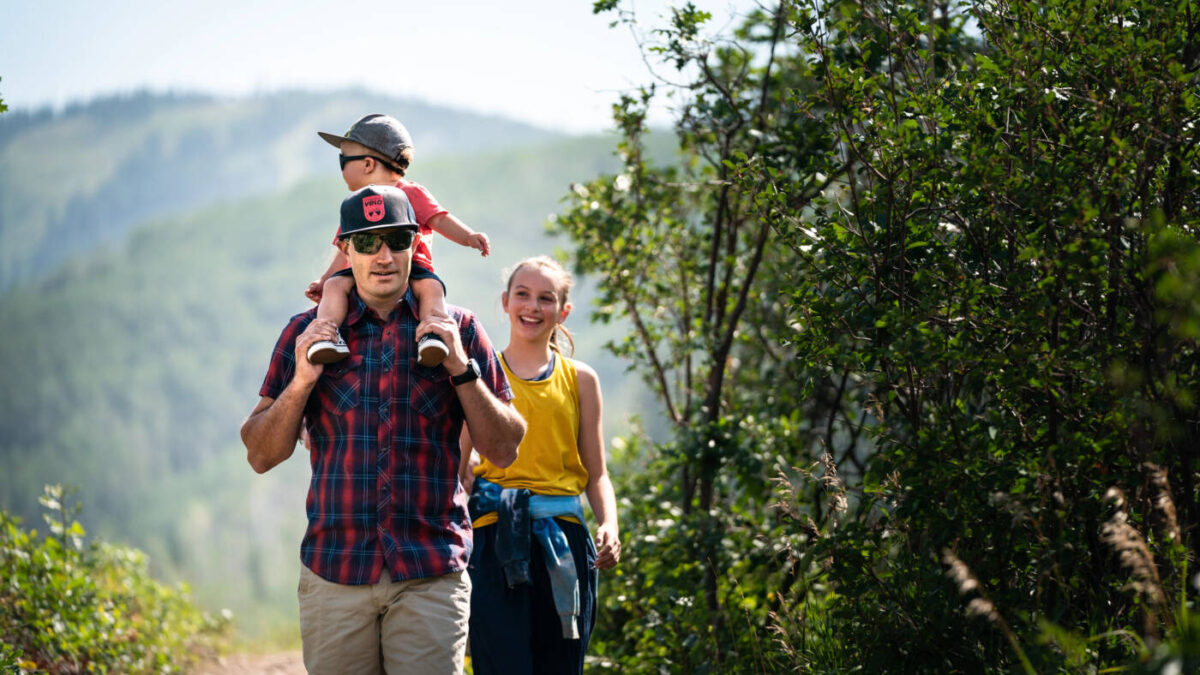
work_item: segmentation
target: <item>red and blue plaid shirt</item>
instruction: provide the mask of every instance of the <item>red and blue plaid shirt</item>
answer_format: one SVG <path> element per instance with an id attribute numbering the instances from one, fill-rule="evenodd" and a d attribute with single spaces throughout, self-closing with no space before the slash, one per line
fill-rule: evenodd
<path id="1" fill-rule="evenodd" d="M 472 536 L 465 492 L 458 479 L 459 436 L 464 420 L 464 412 L 444 367 L 427 368 L 417 365 L 415 300 L 410 289 L 385 321 L 352 292 L 349 315 L 340 329 L 352 355 L 340 363 L 326 365 L 308 400 L 304 418 L 311 440 L 312 475 L 307 501 L 308 526 L 301 545 L 301 561 L 320 577 L 339 584 L 357 585 L 377 583 L 386 567 L 392 580 L 434 577 L 466 569 Z M 484 384 L 502 401 L 510 401 L 513 395 L 485 331 L 471 312 L 451 306 L 467 355 L 479 363 Z M 315 309 L 293 317 L 278 339 L 260 395 L 277 399 L 293 377 L 295 340 L 315 317 Z"/>

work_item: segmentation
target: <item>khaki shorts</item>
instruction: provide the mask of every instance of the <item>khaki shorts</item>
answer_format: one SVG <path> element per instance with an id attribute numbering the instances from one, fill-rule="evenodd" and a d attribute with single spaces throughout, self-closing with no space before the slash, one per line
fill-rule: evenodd
<path id="1" fill-rule="evenodd" d="M 465 571 L 439 577 L 393 582 L 385 578 L 375 585 L 353 586 L 334 583 L 321 578 L 302 564 L 298 592 L 300 621 L 304 663 L 310 675 L 341 674 L 463 673 L 471 590 L 470 578 Z"/>

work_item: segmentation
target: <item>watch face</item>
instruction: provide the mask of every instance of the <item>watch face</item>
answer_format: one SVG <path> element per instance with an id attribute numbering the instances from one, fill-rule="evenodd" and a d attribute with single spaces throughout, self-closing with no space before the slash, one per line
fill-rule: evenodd
<path id="1" fill-rule="evenodd" d="M 467 370 L 462 373 L 451 378 L 452 385 L 463 384 L 479 378 L 481 374 L 478 364 L 475 359 L 471 358 L 467 363 Z"/>

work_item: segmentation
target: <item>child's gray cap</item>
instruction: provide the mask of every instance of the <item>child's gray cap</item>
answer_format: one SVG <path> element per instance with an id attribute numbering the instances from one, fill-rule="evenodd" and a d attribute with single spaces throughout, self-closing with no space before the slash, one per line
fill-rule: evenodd
<path id="1" fill-rule="evenodd" d="M 375 113 L 367 115 L 356 121 L 344 135 L 337 135 L 324 132 L 317 132 L 320 137 L 335 147 L 339 147 L 345 140 L 353 141 L 380 153 L 395 162 L 401 162 L 401 153 L 404 149 L 414 147 L 410 134 L 398 120 L 385 114 Z"/>

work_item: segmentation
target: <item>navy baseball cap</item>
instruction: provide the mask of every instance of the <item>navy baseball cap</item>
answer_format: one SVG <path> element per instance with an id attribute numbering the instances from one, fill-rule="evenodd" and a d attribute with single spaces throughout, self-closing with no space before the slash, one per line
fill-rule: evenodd
<path id="1" fill-rule="evenodd" d="M 317 131 L 319 136 L 334 147 L 338 147 L 347 140 L 356 142 L 379 153 L 395 162 L 402 162 L 401 155 L 403 150 L 414 147 L 410 134 L 398 120 L 385 114 L 374 113 L 366 115 L 354 123 L 344 135 L 338 135 Z"/>
<path id="2" fill-rule="evenodd" d="M 376 230 L 398 228 L 418 229 L 413 210 L 402 189 L 392 186 L 369 185 L 351 193 L 341 204 L 341 215 L 339 239 L 344 239 L 354 234 Z"/>

